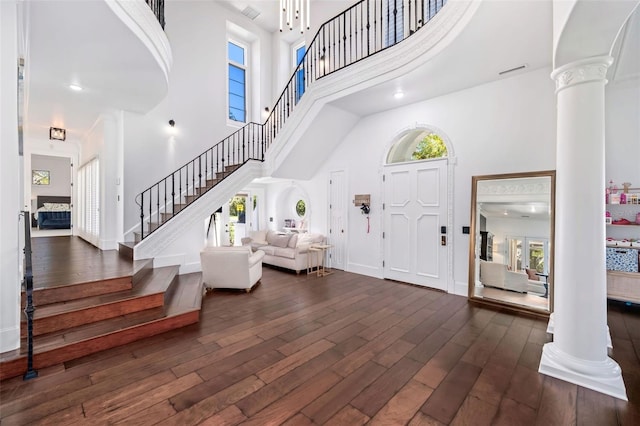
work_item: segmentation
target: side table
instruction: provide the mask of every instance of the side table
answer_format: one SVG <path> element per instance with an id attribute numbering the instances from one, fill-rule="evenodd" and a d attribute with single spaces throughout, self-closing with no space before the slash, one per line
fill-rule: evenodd
<path id="1" fill-rule="evenodd" d="M 314 272 L 320 277 L 328 275 L 332 273 L 330 269 L 326 267 L 326 254 L 327 250 L 334 246 L 331 245 L 323 244 L 314 244 L 309 247 L 308 260 L 308 267 L 307 272 L 308 274 Z M 317 259 L 317 264 L 314 268 L 312 258 Z"/>

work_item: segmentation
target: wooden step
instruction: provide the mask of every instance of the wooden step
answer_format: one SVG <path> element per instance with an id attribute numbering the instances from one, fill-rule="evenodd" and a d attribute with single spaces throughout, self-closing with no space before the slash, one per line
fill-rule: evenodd
<path id="1" fill-rule="evenodd" d="M 186 195 L 185 198 L 185 202 L 187 205 L 190 204 L 198 198 L 199 198 L 199 195 Z"/>
<path id="2" fill-rule="evenodd" d="M 34 338 L 34 366 L 36 370 L 61 363 L 84 356 L 198 322 L 202 298 L 202 281 L 200 272 L 174 277 L 172 285 L 166 295 L 167 299 L 163 313 L 161 308 L 150 309 L 100 321 L 40 337 Z M 26 371 L 26 361 L 25 344 L 21 349 L 0 354 L 0 380 L 20 375 Z"/>
<path id="3" fill-rule="evenodd" d="M 177 273 L 178 267 L 155 268 L 149 273 L 130 291 L 121 292 L 40 306 L 35 308 L 33 330 L 34 336 L 38 336 L 99 321 L 153 308 L 163 307 L 165 303 L 165 292 L 167 292 Z M 21 337 L 26 337 L 26 320 L 22 320 L 21 325 Z"/>
<path id="4" fill-rule="evenodd" d="M 121 242 L 117 245 L 119 245 L 118 252 L 119 250 L 119 255 L 125 259 L 133 261 L 134 256 L 134 252 L 135 242 Z"/>

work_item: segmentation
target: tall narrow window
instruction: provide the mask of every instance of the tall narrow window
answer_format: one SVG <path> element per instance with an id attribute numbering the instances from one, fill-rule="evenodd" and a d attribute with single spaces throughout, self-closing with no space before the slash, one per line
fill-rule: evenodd
<path id="1" fill-rule="evenodd" d="M 100 218 L 99 214 L 100 204 L 99 160 L 96 158 L 83 165 L 78 171 L 78 228 L 79 236 L 93 244 L 98 246 L 100 231 Z"/>
<path id="2" fill-rule="evenodd" d="M 303 45 L 295 49 L 295 53 L 296 61 L 295 66 L 297 67 L 296 76 L 296 104 L 304 93 L 305 89 L 305 83 L 304 64 L 302 64 L 306 50 L 306 47 Z"/>
<path id="3" fill-rule="evenodd" d="M 237 43 L 229 41 L 228 44 L 228 103 L 229 119 L 238 122 L 246 122 L 247 103 L 246 100 L 246 75 L 247 71 L 246 62 L 246 48 Z"/>

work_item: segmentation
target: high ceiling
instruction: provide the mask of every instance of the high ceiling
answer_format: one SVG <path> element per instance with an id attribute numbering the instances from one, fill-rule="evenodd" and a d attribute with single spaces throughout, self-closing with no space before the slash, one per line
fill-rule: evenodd
<path id="1" fill-rule="evenodd" d="M 103 1 L 26 1 L 30 11 L 27 104 L 27 130 L 44 134 L 50 125 L 68 128 L 68 137 L 82 138 L 94 123 L 98 113 L 110 108 L 143 111 L 157 100 L 152 93 L 166 93 L 158 88 L 167 84 L 162 75 L 135 71 L 153 68 L 149 65 L 154 59 L 116 17 L 108 13 Z M 552 2 L 539 0 L 499 1 L 484 0 L 472 20 L 458 37 L 433 60 L 399 78 L 336 100 L 335 106 L 362 116 L 442 95 L 538 68 L 550 67 L 552 55 Z M 640 79 L 640 12 L 636 10 L 630 24 L 622 33 L 613 51 L 617 59 L 610 70 L 609 81 L 614 82 Z M 239 11 L 249 6 L 260 13 L 254 22 L 268 31 L 278 31 L 278 0 L 216 0 L 226 7 Z M 312 0 L 312 23 L 323 22 L 352 4 L 354 0 Z M 69 84 L 79 82 L 88 89 L 80 93 L 70 92 Z M 500 76 L 498 72 L 524 65 L 526 69 Z M 393 94 L 401 88 L 406 96 L 400 100 L 394 99 Z M 118 60 L 105 62 L 101 59 L 107 56 Z M 111 28 L 97 31 L 97 25 Z"/>

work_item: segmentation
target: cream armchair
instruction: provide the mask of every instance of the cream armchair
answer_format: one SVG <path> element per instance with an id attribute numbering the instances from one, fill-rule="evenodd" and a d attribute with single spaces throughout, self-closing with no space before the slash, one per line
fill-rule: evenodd
<path id="1" fill-rule="evenodd" d="M 263 251 L 259 250 L 254 253 L 249 246 L 242 246 L 240 247 L 207 247 L 201 251 L 200 257 L 204 284 L 207 289 L 221 288 L 243 289 L 249 293 L 262 277 L 262 260 L 265 254 Z"/>
<path id="2" fill-rule="evenodd" d="M 526 293 L 527 291 L 528 278 L 526 274 L 513 272 L 508 270 L 506 265 L 498 263 L 484 261 L 480 261 L 480 280 L 483 285 L 488 287 L 492 287 L 519 292 Z"/>

